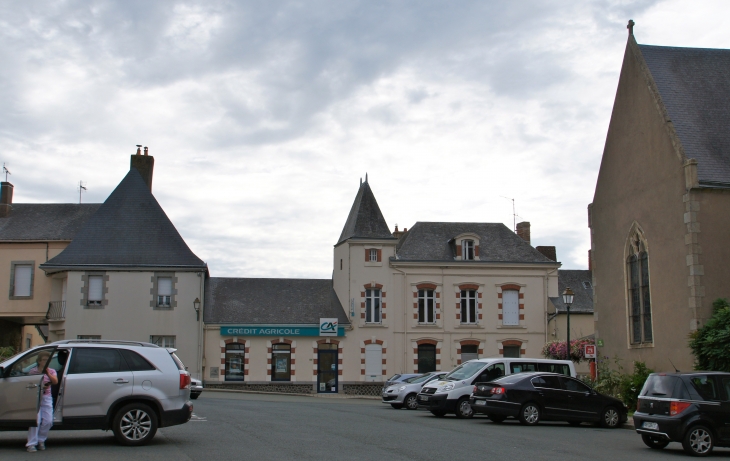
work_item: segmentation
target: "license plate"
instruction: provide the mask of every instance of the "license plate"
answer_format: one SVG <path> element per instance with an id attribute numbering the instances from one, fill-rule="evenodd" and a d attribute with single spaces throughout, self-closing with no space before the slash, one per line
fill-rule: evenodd
<path id="1" fill-rule="evenodd" d="M 486 405 L 486 401 L 482 400 L 476 400 L 475 403 L 477 405 L 482 405 L 482 406 Z"/>
<path id="2" fill-rule="evenodd" d="M 658 423 L 652 422 L 643 422 L 642 427 L 642 428 L 646 429 L 655 430 L 659 430 L 659 428 Z"/>
<path id="3" fill-rule="evenodd" d="M 428 401 L 429 399 L 429 397 L 427 396 L 419 396 L 419 400 L 424 401 Z"/>

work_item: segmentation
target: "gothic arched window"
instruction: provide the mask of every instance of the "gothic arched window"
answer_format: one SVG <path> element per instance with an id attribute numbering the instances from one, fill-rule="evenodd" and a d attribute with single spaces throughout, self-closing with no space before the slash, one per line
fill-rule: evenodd
<path id="1" fill-rule="evenodd" d="M 629 243 L 629 255 L 627 261 L 628 290 L 629 294 L 629 324 L 631 339 L 631 344 L 644 344 L 653 342 L 649 277 L 648 254 L 645 243 L 638 231 L 633 233 Z"/>

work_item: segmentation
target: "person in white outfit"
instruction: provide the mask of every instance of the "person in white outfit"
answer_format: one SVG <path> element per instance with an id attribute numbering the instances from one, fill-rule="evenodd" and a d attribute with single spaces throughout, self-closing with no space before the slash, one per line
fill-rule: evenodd
<path id="1" fill-rule="evenodd" d="M 40 406 L 37 418 L 37 426 L 29 428 L 26 447 L 28 452 L 35 452 L 38 450 L 45 450 L 45 443 L 49 431 L 53 424 L 53 407 L 51 390 L 51 386 L 58 383 L 57 372 L 48 366 L 45 370 L 42 382 L 42 386 L 40 400 Z M 39 374 L 42 372 L 50 358 L 50 352 L 46 351 L 40 351 L 36 360 L 36 367 L 30 370 L 30 374 Z"/>

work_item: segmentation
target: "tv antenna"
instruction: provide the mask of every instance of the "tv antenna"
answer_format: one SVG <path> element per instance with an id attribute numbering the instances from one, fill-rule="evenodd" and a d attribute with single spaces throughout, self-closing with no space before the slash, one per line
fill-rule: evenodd
<path id="1" fill-rule="evenodd" d="M 515 209 L 515 199 L 500 195 L 500 197 L 504 198 L 511 201 L 512 202 L 513 214 L 512 212 L 513 218 L 513 230 L 516 234 L 516 217 L 517 217 Z"/>
<path id="2" fill-rule="evenodd" d="M 6 164 L 4 161 L 3 166 L 3 173 L 4 173 L 6 177 L 6 181 L 4 182 L 8 182 L 8 175 L 11 175 L 11 172 L 7 169 Z"/>
<path id="3" fill-rule="evenodd" d="M 82 194 L 83 191 L 87 191 L 86 183 L 82 182 L 84 181 L 79 181 L 78 189 L 79 191 L 79 204 L 81 204 L 81 200 Z"/>

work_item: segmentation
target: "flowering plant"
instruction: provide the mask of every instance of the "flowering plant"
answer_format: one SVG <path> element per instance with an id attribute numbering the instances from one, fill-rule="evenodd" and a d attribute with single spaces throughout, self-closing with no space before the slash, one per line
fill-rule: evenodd
<path id="1" fill-rule="evenodd" d="M 543 348 L 542 353 L 545 358 L 563 360 L 568 360 L 568 355 L 566 352 L 566 341 L 555 340 L 547 343 Z M 586 360 L 584 353 L 584 345 L 594 345 L 595 343 L 593 339 L 577 339 L 570 342 L 570 357 L 569 359 L 576 363 Z"/>

